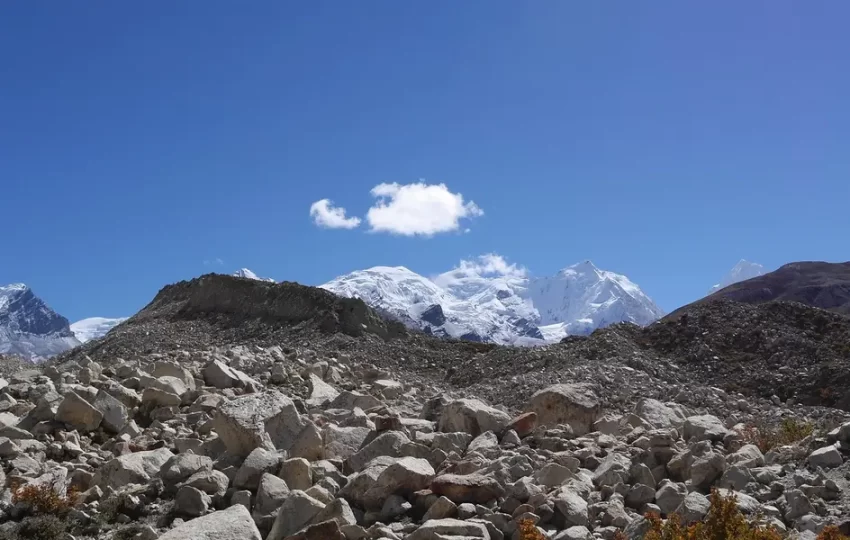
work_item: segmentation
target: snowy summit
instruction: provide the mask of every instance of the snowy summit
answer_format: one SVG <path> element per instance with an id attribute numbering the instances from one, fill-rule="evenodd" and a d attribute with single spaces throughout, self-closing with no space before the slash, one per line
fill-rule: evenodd
<path id="1" fill-rule="evenodd" d="M 0 287 L 0 353 L 16 355 L 32 360 L 39 360 L 66 351 L 80 344 L 70 329 L 68 320 L 51 309 L 24 284 L 18 283 Z"/>
<path id="2" fill-rule="evenodd" d="M 587 334 L 598 328 L 625 321 L 641 325 L 649 324 L 664 314 L 632 281 L 622 275 L 598 269 L 589 261 L 570 266 L 551 277 L 529 277 L 524 268 L 508 264 L 498 255 L 486 255 L 474 261 L 463 261 L 457 268 L 429 279 L 403 267 L 375 267 L 342 276 L 320 286 L 342 296 L 356 297 L 389 316 L 410 326 L 435 335 L 506 344 L 537 344 L 558 340 L 569 334 Z"/>
<path id="3" fill-rule="evenodd" d="M 719 283 L 714 285 L 708 292 L 708 296 L 724 288 L 736 283 L 764 275 L 767 271 L 764 266 L 741 259 Z"/>
<path id="4" fill-rule="evenodd" d="M 261 281 L 271 282 L 275 282 L 275 280 L 271 278 L 264 278 L 260 277 L 248 268 L 241 268 L 232 274 L 233 276 Z"/>

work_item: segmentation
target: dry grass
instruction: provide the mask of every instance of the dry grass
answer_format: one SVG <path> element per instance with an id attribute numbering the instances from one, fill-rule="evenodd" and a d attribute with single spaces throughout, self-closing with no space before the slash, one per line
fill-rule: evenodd
<path id="1" fill-rule="evenodd" d="M 810 422 L 800 421 L 793 418 L 785 418 L 778 426 L 772 427 L 766 425 L 754 426 L 748 426 L 743 433 L 744 438 L 747 443 L 754 444 L 764 453 L 776 447 L 793 444 L 800 441 L 813 434 L 815 430 L 814 424 Z"/>
<path id="2" fill-rule="evenodd" d="M 13 488 L 12 502 L 15 504 L 24 504 L 33 514 L 45 514 L 62 515 L 66 513 L 75 505 L 78 495 L 75 489 L 68 490 L 64 496 L 57 493 L 53 486 L 45 484 L 29 484 L 27 485 Z"/>

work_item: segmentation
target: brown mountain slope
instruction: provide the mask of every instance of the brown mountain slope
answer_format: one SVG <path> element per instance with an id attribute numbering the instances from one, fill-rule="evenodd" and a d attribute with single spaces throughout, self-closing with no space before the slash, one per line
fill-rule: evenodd
<path id="1" fill-rule="evenodd" d="M 758 304 L 773 301 L 785 301 L 796 302 L 850 316 L 850 262 L 839 263 L 817 262 L 796 262 L 782 266 L 777 270 L 758 277 L 731 285 L 709 296 L 676 310 L 668 315 L 665 319 L 675 319 L 693 305 L 722 299 L 751 304 Z"/>

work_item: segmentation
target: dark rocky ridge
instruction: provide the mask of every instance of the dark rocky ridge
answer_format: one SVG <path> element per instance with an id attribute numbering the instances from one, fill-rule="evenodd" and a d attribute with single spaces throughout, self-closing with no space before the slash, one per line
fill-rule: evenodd
<path id="1" fill-rule="evenodd" d="M 51 362 L 56 364 L 88 356 L 107 365 L 120 358 L 129 359 L 156 353 L 220 345 L 241 344 L 290 348 L 307 347 L 332 355 L 344 353 L 355 362 L 370 363 L 425 379 L 451 383 L 455 388 L 516 407 L 542 385 L 567 379 L 599 381 L 600 374 L 622 366 L 634 373 L 628 395 L 649 395 L 652 381 L 684 385 L 700 383 L 753 396 L 791 398 L 802 404 L 836 406 L 850 411 L 850 318 L 799 304 L 784 302 L 751 305 L 722 300 L 692 305 L 673 319 L 666 319 L 645 328 L 623 323 L 597 331 L 587 338 L 568 338 L 561 344 L 538 348 L 518 348 L 438 338 L 406 331 L 400 323 L 385 320 L 358 300 L 339 298 L 324 290 L 291 283 L 273 284 L 213 274 L 164 288 L 149 305 L 102 340 L 89 343 Z"/>
<path id="2" fill-rule="evenodd" d="M 832 311 L 850 316 L 850 262 L 839 263 L 817 262 L 796 262 L 787 264 L 772 272 L 728 286 L 721 290 L 688 306 L 682 307 L 668 315 L 667 319 L 676 318 L 691 306 L 721 299 L 753 304 L 775 301 L 784 301 L 797 302 L 810 306 Z"/>

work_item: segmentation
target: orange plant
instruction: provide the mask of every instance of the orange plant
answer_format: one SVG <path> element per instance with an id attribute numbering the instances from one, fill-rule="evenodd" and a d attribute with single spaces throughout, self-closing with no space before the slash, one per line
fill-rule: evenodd
<path id="1" fill-rule="evenodd" d="M 532 520 L 528 519 L 522 519 L 519 523 L 520 540 L 545 540 L 545 536 L 541 533 Z"/>

